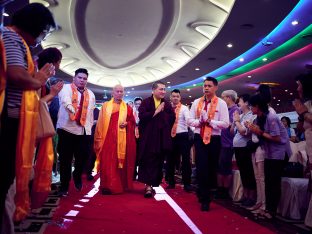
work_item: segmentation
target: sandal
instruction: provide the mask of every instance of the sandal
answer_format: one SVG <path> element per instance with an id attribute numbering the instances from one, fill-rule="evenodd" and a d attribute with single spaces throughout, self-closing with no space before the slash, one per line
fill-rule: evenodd
<path id="1" fill-rule="evenodd" d="M 154 189 L 150 186 L 148 186 L 145 188 L 145 192 L 144 196 L 145 198 L 149 198 L 153 197 L 154 193 Z"/>

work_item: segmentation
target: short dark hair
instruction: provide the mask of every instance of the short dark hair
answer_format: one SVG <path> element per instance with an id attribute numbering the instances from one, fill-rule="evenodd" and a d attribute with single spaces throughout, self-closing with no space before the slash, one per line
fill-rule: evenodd
<path id="1" fill-rule="evenodd" d="M 62 59 L 62 53 L 57 48 L 53 47 L 45 49 L 43 51 L 39 53 L 37 62 L 38 66 L 39 70 L 40 69 L 47 63 L 51 63 L 55 64 L 56 63 Z"/>
<path id="2" fill-rule="evenodd" d="M 216 78 L 212 77 L 206 77 L 206 80 L 205 78 L 204 82 L 207 81 L 212 81 L 215 86 L 218 86 L 218 82 Z"/>
<path id="3" fill-rule="evenodd" d="M 258 94 L 254 94 L 256 95 L 251 96 L 249 100 L 250 107 L 251 106 L 258 106 L 258 107 L 263 113 L 267 113 L 268 111 L 268 104 L 265 99 L 263 99 L 262 95 Z"/>
<path id="4" fill-rule="evenodd" d="M 49 32 L 54 30 L 55 28 L 56 30 L 56 24 L 53 17 L 52 13 L 42 4 L 38 3 L 31 3 L 14 13 L 14 14 L 12 18 L 12 24 L 23 31 L 24 31 L 30 34 L 33 38 L 37 38 L 40 34 L 46 30 Z"/>
<path id="5" fill-rule="evenodd" d="M 139 101 L 139 100 L 142 101 L 144 100 L 140 97 L 135 97 L 134 102 Z"/>
<path id="6" fill-rule="evenodd" d="M 281 119 L 281 122 L 284 118 L 286 120 L 288 128 L 289 126 L 290 128 L 291 122 L 291 121 L 289 117 L 285 116 L 284 115 Z"/>
<path id="7" fill-rule="evenodd" d="M 263 100 L 268 104 L 271 102 L 272 97 L 271 90 L 270 86 L 269 86 L 265 84 L 260 84 L 257 90 L 257 92 L 261 95 Z"/>
<path id="8" fill-rule="evenodd" d="M 161 81 L 157 81 L 153 83 L 152 86 L 152 90 L 155 90 L 158 86 L 160 84 L 165 85 L 165 83 Z"/>
<path id="9" fill-rule="evenodd" d="M 296 76 L 296 81 L 299 81 L 301 83 L 303 91 L 303 98 L 307 99 L 311 99 L 312 97 L 312 88 L 311 90 L 312 84 L 312 72 L 310 72 L 306 74 L 302 74 L 297 77 Z"/>
<path id="10" fill-rule="evenodd" d="M 75 76 L 79 73 L 83 73 L 87 75 L 88 77 L 89 73 L 88 75 L 88 70 L 84 68 L 80 68 L 75 71 Z"/>
<path id="11" fill-rule="evenodd" d="M 238 98 L 243 100 L 244 102 L 248 102 L 249 104 L 250 95 L 248 94 L 243 94 L 238 97 Z"/>
<path id="12" fill-rule="evenodd" d="M 171 91 L 171 95 L 173 93 L 179 93 L 180 95 L 180 90 L 178 89 L 174 89 Z"/>

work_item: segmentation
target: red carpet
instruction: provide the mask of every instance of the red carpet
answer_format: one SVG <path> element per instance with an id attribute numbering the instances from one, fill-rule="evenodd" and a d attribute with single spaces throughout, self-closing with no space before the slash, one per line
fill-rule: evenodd
<path id="1" fill-rule="evenodd" d="M 61 199 L 60 206 L 54 215 L 53 221 L 47 228 L 45 234 L 68 233 L 78 234 L 81 233 L 145 233 L 151 234 L 166 233 L 194 233 L 175 212 L 166 201 L 157 201 L 154 199 L 145 199 L 143 196 L 143 190 L 144 186 L 136 182 L 134 191 L 129 192 L 121 195 L 105 195 L 97 194 L 86 203 L 79 201 L 85 195 L 92 189 L 92 183 L 86 182 L 84 188 L 81 192 L 70 190 L 69 196 Z M 195 195 L 185 192 L 180 188 L 168 192 L 169 194 L 184 211 L 195 224 L 202 233 L 273 233 L 267 229 L 224 208 L 213 203 L 211 205 L 211 211 L 207 212 L 201 212 Z M 65 215 L 71 210 L 79 211 L 76 217 L 69 217 Z M 84 207 L 74 207 L 75 203 Z"/>

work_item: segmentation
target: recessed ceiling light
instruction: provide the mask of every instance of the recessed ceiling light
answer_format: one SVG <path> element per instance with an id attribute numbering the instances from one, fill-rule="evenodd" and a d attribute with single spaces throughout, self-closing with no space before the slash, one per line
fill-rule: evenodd
<path id="1" fill-rule="evenodd" d="M 277 106 L 279 106 L 279 103 L 277 103 Z"/>
<path id="2" fill-rule="evenodd" d="M 276 98 L 277 97 L 273 97 L 274 101 Z"/>
<path id="3" fill-rule="evenodd" d="M 134 90 L 134 88 L 131 89 Z"/>
<path id="4" fill-rule="evenodd" d="M 188 91 L 190 91 L 189 87 L 187 90 Z"/>
<path id="5" fill-rule="evenodd" d="M 264 58 L 262 59 L 264 62 L 268 60 L 267 58 Z"/>
<path id="6" fill-rule="evenodd" d="M 278 102 L 282 101 L 280 100 L 279 98 Z"/>
<path id="7" fill-rule="evenodd" d="M 170 86 L 166 87 L 169 89 L 172 87 Z"/>
<path id="8" fill-rule="evenodd" d="M 294 26 L 299 24 L 300 23 L 296 20 L 295 20 L 290 23 Z"/>
<path id="9" fill-rule="evenodd" d="M 244 58 L 240 58 L 239 61 L 242 62 L 244 61 Z"/>
<path id="10" fill-rule="evenodd" d="M 9 17 L 9 14 L 5 12 L 4 11 L 3 16 L 8 17 Z"/>
<path id="11" fill-rule="evenodd" d="M 170 81 L 167 81 L 168 84 L 170 84 Z"/>
<path id="12" fill-rule="evenodd" d="M 201 69 L 198 67 L 196 67 L 195 70 L 198 71 Z"/>
<path id="13" fill-rule="evenodd" d="M 128 94 L 124 95 L 127 97 L 128 97 Z"/>
<path id="14" fill-rule="evenodd" d="M 250 78 L 253 76 L 249 75 L 246 77 Z"/>
<path id="15" fill-rule="evenodd" d="M 293 93 L 290 93 L 290 95 L 293 95 Z"/>
<path id="16" fill-rule="evenodd" d="M 193 97 L 191 96 L 190 94 L 189 98 Z"/>
<path id="17" fill-rule="evenodd" d="M 232 48 L 234 46 L 230 43 L 228 44 L 227 45 L 228 48 Z"/>
<path id="18" fill-rule="evenodd" d="M 193 84 L 193 86 L 196 86 L 196 84 Z"/>
<path id="19" fill-rule="evenodd" d="M 127 91 L 128 94 L 130 94 L 130 91 Z"/>
<path id="20" fill-rule="evenodd" d="M 288 92 L 287 88 L 286 90 L 285 88 L 285 92 Z"/>

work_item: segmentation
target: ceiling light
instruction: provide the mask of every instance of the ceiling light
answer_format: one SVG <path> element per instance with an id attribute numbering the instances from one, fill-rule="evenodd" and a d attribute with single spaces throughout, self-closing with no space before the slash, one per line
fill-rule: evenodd
<path id="1" fill-rule="evenodd" d="M 240 58 L 239 61 L 242 62 L 244 61 L 244 58 Z"/>
<path id="2" fill-rule="evenodd" d="M 293 93 L 290 93 L 290 95 L 293 95 Z"/>
<path id="3" fill-rule="evenodd" d="M 190 91 L 189 87 L 187 90 L 188 91 Z"/>
<path id="4" fill-rule="evenodd" d="M 130 94 L 130 91 L 127 91 L 128 94 Z"/>
<path id="5" fill-rule="evenodd" d="M 295 20 L 290 23 L 294 26 L 299 24 L 300 23 L 296 20 Z"/>
<path id="6" fill-rule="evenodd" d="M 193 97 L 191 96 L 190 94 L 189 98 Z"/>
<path id="7" fill-rule="evenodd" d="M 277 97 L 273 97 L 274 101 L 276 98 Z"/>
<path id="8" fill-rule="evenodd" d="M 279 106 L 279 103 L 276 105 Z"/>
<path id="9" fill-rule="evenodd" d="M 198 67 L 196 67 L 195 70 L 198 71 L 201 69 Z"/>
<path id="10" fill-rule="evenodd" d="M 279 98 L 278 102 L 282 101 L 280 100 Z"/>
<path id="11" fill-rule="evenodd" d="M 170 81 L 167 81 L 168 84 L 170 84 Z"/>
<path id="12" fill-rule="evenodd" d="M 131 89 L 134 90 L 134 88 Z"/>
<path id="13" fill-rule="evenodd" d="M 9 14 L 5 12 L 4 11 L 3 16 L 8 17 L 9 17 Z"/>
<path id="14" fill-rule="evenodd" d="M 264 62 L 268 60 L 267 58 L 263 58 L 262 61 L 264 61 Z"/>
<path id="15" fill-rule="evenodd" d="M 246 77 L 250 78 L 253 76 L 249 75 Z"/>
<path id="16" fill-rule="evenodd" d="M 128 97 L 128 94 L 124 95 L 127 97 Z"/>
<path id="17" fill-rule="evenodd" d="M 285 88 L 285 92 L 288 92 L 287 88 L 286 90 Z"/>
<path id="18" fill-rule="evenodd" d="M 193 84 L 193 86 L 196 86 L 196 84 Z"/>
<path id="19" fill-rule="evenodd" d="M 232 48 L 234 46 L 230 43 L 228 44 L 227 45 L 228 48 Z"/>
<path id="20" fill-rule="evenodd" d="M 172 88 L 170 87 L 172 86 L 168 86 L 168 89 Z"/>

